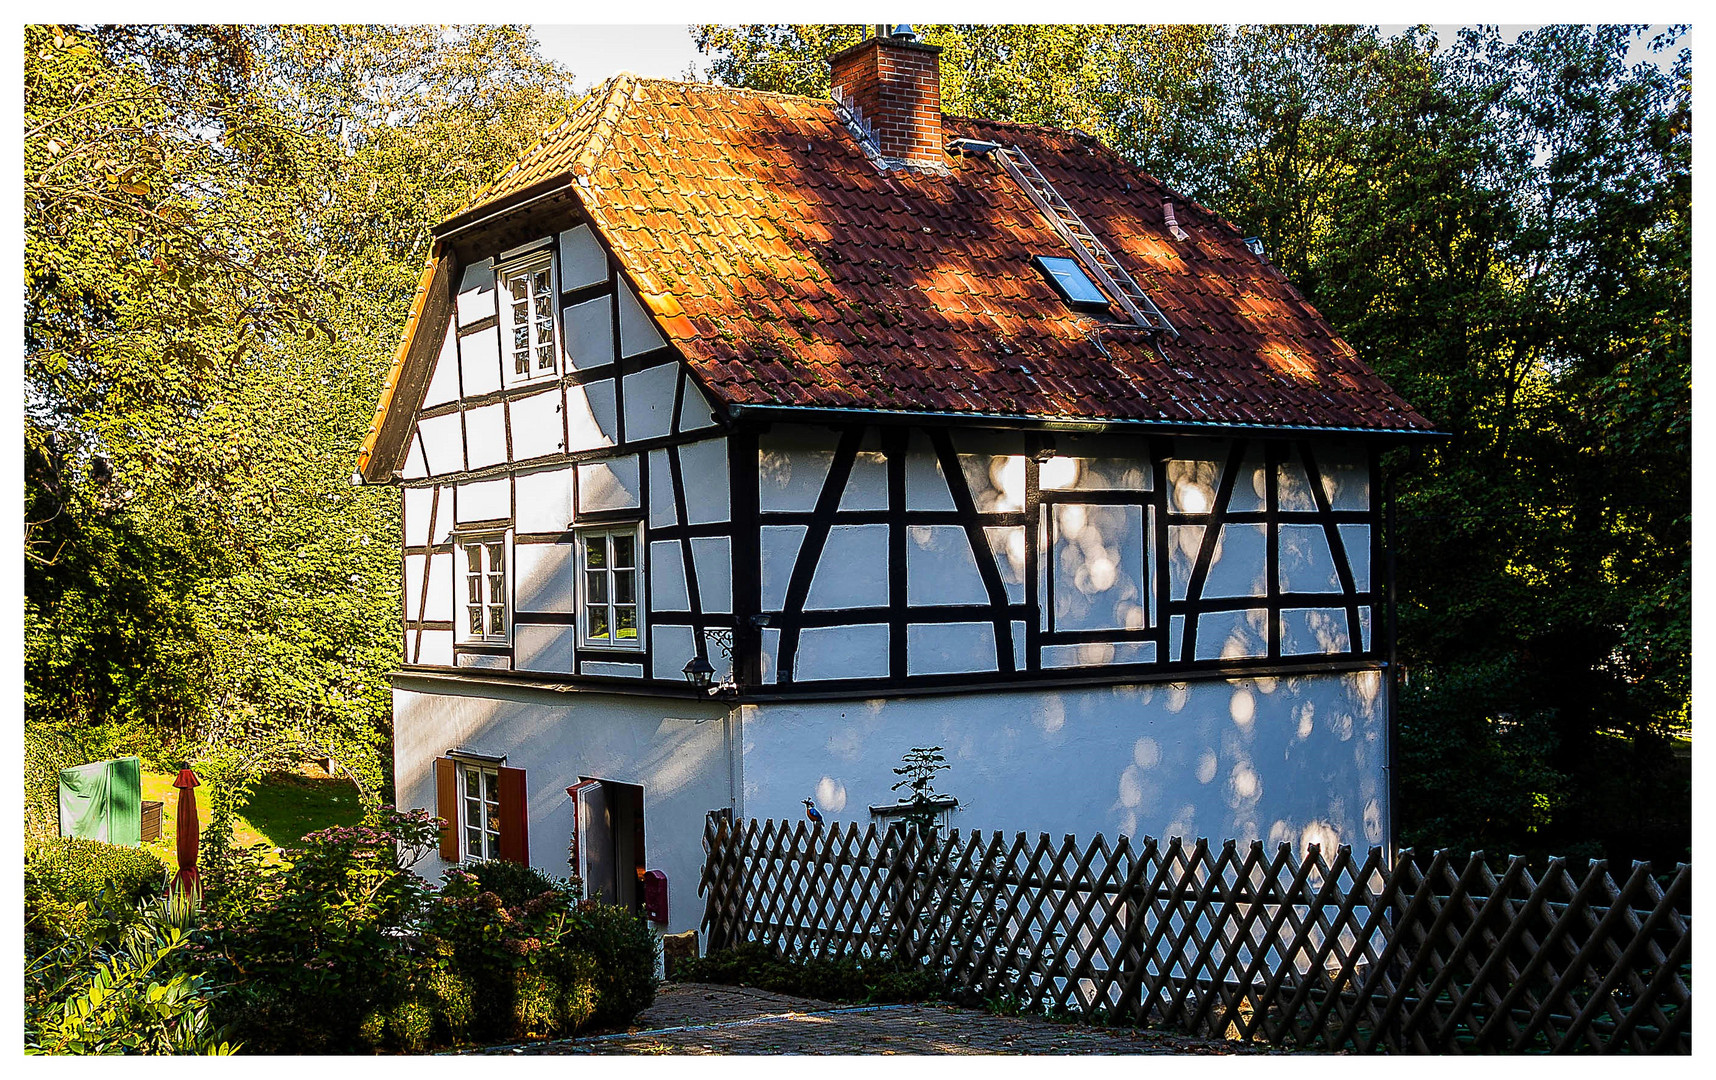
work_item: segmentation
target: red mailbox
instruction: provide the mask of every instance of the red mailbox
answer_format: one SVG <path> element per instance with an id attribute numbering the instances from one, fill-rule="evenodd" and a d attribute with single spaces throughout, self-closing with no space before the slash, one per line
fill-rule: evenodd
<path id="1" fill-rule="evenodd" d="M 669 918 L 668 883 L 666 874 L 659 870 L 649 870 L 643 876 L 643 908 L 646 919 L 659 924 L 667 925 Z"/>

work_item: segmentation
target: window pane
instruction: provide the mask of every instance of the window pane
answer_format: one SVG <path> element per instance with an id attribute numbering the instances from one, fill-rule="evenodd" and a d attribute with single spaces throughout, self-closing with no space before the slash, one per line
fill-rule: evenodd
<path id="1" fill-rule="evenodd" d="M 489 635 L 505 635 L 504 611 L 501 607 L 490 608 L 489 629 Z"/>
<path id="2" fill-rule="evenodd" d="M 468 603 L 479 603 L 481 600 L 480 579 L 480 575 L 473 574 L 467 576 L 468 592 Z"/>
<path id="3" fill-rule="evenodd" d="M 549 270 L 546 266 L 534 273 L 532 280 L 532 285 L 535 292 L 542 293 L 547 293 L 549 290 Z"/>
<path id="4" fill-rule="evenodd" d="M 637 636 L 637 609 L 632 606 L 616 606 L 614 616 L 617 628 L 617 638 L 635 640 Z"/>
<path id="5" fill-rule="evenodd" d="M 588 536 L 584 539 L 586 566 L 591 569 L 605 568 L 607 564 L 605 539 L 600 536 Z"/>
<path id="6" fill-rule="evenodd" d="M 470 633 L 474 635 L 482 635 L 482 608 L 480 604 L 469 608 L 469 625 Z"/>
<path id="7" fill-rule="evenodd" d="M 468 544 L 464 548 L 468 571 L 472 573 L 480 572 L 481 567 L 481 546 L 477 544 Z"/>
<path id="8" fill-rule="evenodd" d="M 552 369 L 554 366 L 554 352 L 552 344 L 537 347 L 537 351 L 538 369 Z"/>
<path id="9" fill-rule="evenodd" d="M 586 602 L 592 604 L 604 604 L 608 602 L 608 578 L 605 572 L 596 571 L 586 573 Z"/>
<path id="10" fill-rule="evenodd" d="M 514 362 L 515 374 L 520 375 L 527 375 L 529 372 L 529 360 L 528 353 L 520 353 L 515 357 Z"/>
<path id="11" fill-rule="evenodd" d="M 621 534 L 612 536 L 615 567 L 627 568 L 635 566 L 634 551 L 635 537 L 630 534 Z"/>
<path id="12" fill-rule="evenodd" d="M 535 297 L 534 311 L 537 318 L 544 320 L 551 320 L 552 316 L 551 300 L 550 296 L 543 294 Z"/>
<path id="13" fill-rule="evenodd" d="M 614 581 L 614 599 L 615 603 L 630 604 L 636 603 L 635 588 L 635 571 L 615 571 L 613 575 Z"/>
<path id="14" fill-rule="evenodd" d="M 488 568 L 490 572 L 498 574 L 504 570 L 504 545 L 500 543 L 490 543 L 488 546 L 489 564 Z"/>
<path id="15" fill-rule="evenodd" d="M 527 349 L 530 343 L 530 329 L 528 325 L 521 325 L 514 328 L 514 341 L 513 346 L 515 350 L 522 350 Z"/>
<path id="16" fill-rule="evenodd" d="M 525 300 L 519 299 L 512 304 L 512 320 L 513 326 L 529 322 L 530 312 L 530 306 Z"/>
<path id="17" fill-rule="evenodd" d="M 474 799 L 479 799 L 481 794 L 480 789 L 480 783 L 477 771 L 472 768 L 463 770 L 467 797 Z"/>
<path id="18" fill-rule="evenodd" d="M 481 842 L 481 832 L 475 829 L 466 829 L 466 854 L 471 857 L 479 859 L 483 857 Z"/>
<path id="19" fill-rule="evenodd" d="M 495 604 L 503 604 L 505 599 L 504 578 L 500 575 L 489 575 L 489 602 Z"/>
<path id="20" fill-rule="evenodd" d="M 592 640 L 601 639 L 607 639 L 609 635 L 608 608 L 604 603 L 587 607 L 587 628 L 586 637 Z"/>

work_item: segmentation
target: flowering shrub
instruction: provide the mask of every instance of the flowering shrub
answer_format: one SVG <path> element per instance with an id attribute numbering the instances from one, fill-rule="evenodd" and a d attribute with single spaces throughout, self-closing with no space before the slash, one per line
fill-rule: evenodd
<path id="1" fill-rule="evenodd" d="M 120 948 L 80 945 L 90 931 L 113 943 L 144 915 L 111 887 L 95 902 L 62 897 L 27 873 L 27 897 L 32 919 L 27 951 L 27 1027 L 34 1047 L 61 1052 L 187 1052 L 220 1048 L 230 1036 L 251 1052 L 299 1054 L 391 1050 L 417 1053 L 438 1045 L 572 1034 L 592 1022 L 627 1023 L 654 995 L 654 938 L 640 918 L 621 909 L 581 902 L 578 881 L 550 879 L 526 867 L 496 862 L 450 869 L 438 891 L 409 869 L 438 841 L 438 822 L 426 813 L 381 807 L 357 824 L 308 834 L 280 866 L 263 866 L 256 852 L 226 846 L 207 870 L 201 915 L 179 905 L 171 927 Z"/>

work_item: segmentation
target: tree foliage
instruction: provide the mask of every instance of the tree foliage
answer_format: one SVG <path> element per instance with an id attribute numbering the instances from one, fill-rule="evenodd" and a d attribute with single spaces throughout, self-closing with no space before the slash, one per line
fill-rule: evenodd
<path id="1" fill-rule="evenodd" d="M 373 797 L 382 787 L 389 706 L 386 674 L 397 662 L 397 496 L 347 485 L 435 222 L 446 218 L 565 113 L 570 75 L 540 58 L 521 27 L 30 26 L 25 36 L 26 711 L 32 727 L 66 729 L 86 744 L 129 744 L 158 759 L 268 744 L 334 756 Z"/>
<path id="2" fill-rule="evenodd" d="M 1685 857 L 1690 834 L 1685 773 L 1674 767 L 1671 738 L 1690 732 L 1690 58 L 1677 27 L 1651 40 L 1642 26 L 1552 26 L 1507 37 L 1494 28 L 1467 28 L 1442 41 L 1426 27 L 1391 36 L 1359 26 L 945 26 L 917 26 L 921 39 L 941 47 L 945 111 L 1082 129 L 1264 241 L 1269 255 L 1365 358 L 1450 438 L 1429 450 L 1391 453 L 1403 694 L 1399 708 L 1403 839 L 1411 844 L 1671 860 Z M 826 93 L 828 52 L 858 40 L 862 27 L 704 26 L 695 31 L 717 81 L 789 92 Z"/>

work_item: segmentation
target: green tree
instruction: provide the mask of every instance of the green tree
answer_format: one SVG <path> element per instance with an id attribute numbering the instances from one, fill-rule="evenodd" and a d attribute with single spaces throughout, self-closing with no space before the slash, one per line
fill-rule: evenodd
<path id="1" fill-rule="evenodd" d="M 1507 39 L 1493 28 L 1463 29 L 1446 42 L 1424 27 L 1390 37 L 1369 26 L 917 27 L 924 40 L 942 46 L 946 110 L 1083 129 L 1248 231 L 1366 359 L 1451 437 L 1439 446 L 1389 457 L 1398 506 L 1402 769 L 1404 839 L 1413 844 L 1669 859 L 1685 856 L 1689 835 L 1685 775 L 1674 768 L 1670 737 L 1688 730 L 1690 651 L 1690 58 L 1675 28 L 1650 43 L 1659 62 L 1627 63 L 1641 26 L 1549 27 Z M 829 47 L 858 39 L 859 27 L 701 27 L 697 38 L 718 81 L 823 94 Z"/>
<path id="2" fill-rule="evenodd" d="M 235 761 L 262 761 L 246 745 L 334 755 L 374 798 L 385 781 L 389 670 L 397 664 L 397 494 L 347 484 L 427 249 L 428 233 L 517 157 L 569 107 L 569 74 L 539 57 L 521 27 L 40 27 L 26 29 L 26 705 L 31 726 L 110 731 L 110 742 L 152 745 L 157 759 L 224 748 Z"/>

